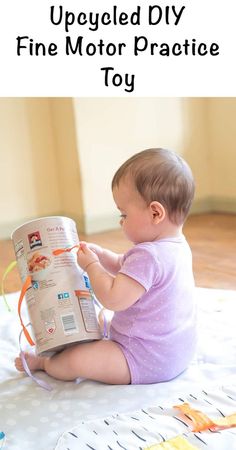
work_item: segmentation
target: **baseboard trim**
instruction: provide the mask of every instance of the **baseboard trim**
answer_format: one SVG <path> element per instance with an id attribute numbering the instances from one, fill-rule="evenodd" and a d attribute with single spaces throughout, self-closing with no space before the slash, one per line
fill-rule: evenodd
<path id="1" fill-rule="evenodd" d="M 227 198 L 209 197 L 200 199 L 196 199 L 193 204 L 191 209 L 190 214 L 201 214 L 214 212 L 225 213 L 236 213 L 236 200 Z M 119 228 L 119 221 L 116 215 L 107 215 L 105 216 L 98 216 L 94 217 L 88 216 L 85 219 L 85 230 L 86 234 L 97 233 Z"/>
<path id="2" fill-rule="evenodd" d="M 116 213 L 116 215 L 108 215 L 92 217 L 86 217 L 85 220 L 85 232 L 86 234 L 90 234 L 102 232 L 119 228 L 119 218 Z"/>
<path id="3" fill-rule="evenodd" d="M 205 213 L 212 212 L 212 203 L 211 198 L 207 197 L 208 198 L 204 198 L 195 200 L 194 201 L 191 208 L 190 213 L 191 214 Z"/>
<path id="4" fill-rule="evenodd" d="M 48 216 L 52 215 L 72 217 L 71 218 L 76 221 L 78 233 L 83 233 L 90 234 L 102 232 L 119 228 L 119 219 L 116 214 L 97 216 L 92 216 L 82 217 L 77 215 L 58 212 L 58 213 L 48 214 Z M 236 199 L 223 198 L 217 197 L 207 197 L 200 199 L 196 199 L 193 204 L 191 209 L 190 214 L 199 214 L 215 212 L 224 213 L 231 213 L 236 214 Z M 30 217 L 2 224 L 0 224 L 0 239 L 10 239 L 13 230 L 24 223 L 30 220 L 36 219 L 39 217 Z"/>
<path id="5" fill-rule="evenodd" d="M 236 212 L 236 199 L 232 199 L 220 197 L 205 197 L 207 198 L 200 199 L 196 199 L 193 204 L 191 210 L 190 214 L 203 213 L 217 212 L 222 213 L 231 213 L 235 214 Z"/>
<path id="6" fill-rule="evenodd" d="M 12 232 L 17 228 L 28 221 L 36 219 L 36 217 L 29 217 L 27 218 L 22 218 L 18 220 L 7 222 L 3 224 L 4 223 L 0 223 L 0 239 L 10 239 L 11 237 Z"/>
<path id="7" fill-rule="evenodd" d="M 214 212 L 215 212 L 236 213 L 236 199 L 220 198 L 215 197 L 213 198 L 212 199 L 212 207 Z"/>
<path id="8" fill-rule="evenodd" d="M 55 213 L 45 215 L 41 215 L 33 217 L 34 216 L 19 219 L 19 220 L 9 222 L 5 223 L 0 223 L 0 239 L 10 239 L 13 231 L 20 226 L 29 221 L 37 219 L 41 217 L 58 216 L 64 216 L 69 217 L 75 221 L 77 226 L 78 233 L 83 233 L 85 229 L 84 224 L 84 218 L 80 216 L 76 215 L 59 212 L 53 212 Z"/>

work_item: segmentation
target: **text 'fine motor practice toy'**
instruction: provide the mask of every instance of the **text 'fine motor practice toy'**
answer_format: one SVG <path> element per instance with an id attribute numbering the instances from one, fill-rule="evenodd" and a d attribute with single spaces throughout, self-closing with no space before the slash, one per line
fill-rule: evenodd
<path id="1" fill-rule="evenodd" d="M 23 331 L 29 343 L 34 346 L 34 342 L 24 324 L 21 315 L 21 304 L 25 294 L 29 315 L 35 338 L 36 351 L 40 355 L 61 350 L 66 346 L 81 341 L 88 341 L 100 339 L 101 335 L 97 319 L 93 300 L 93 296 L 87 274 L 77 264 L 76 252 L 70 251 L 78 247 L 79 239 L 75 223 L 72 219 L 65 217 L 46 217 L 27 222 L 15 230 L 12 234 L 18 269 L 23 283 L 23 287 L 19 301 L 18 310 Z"/>

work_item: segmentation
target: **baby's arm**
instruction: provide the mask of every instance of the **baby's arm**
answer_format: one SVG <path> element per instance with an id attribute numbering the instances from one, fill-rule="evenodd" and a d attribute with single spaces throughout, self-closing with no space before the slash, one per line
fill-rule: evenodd
<path id="1" fill-rule="evenodd" d="M 102 266 L 109 272 L 114 275 L 118 272 L 121 266 L 121 262 L 123 257 L 123 254 L 118 254 L 107 249 L 105 249 L 100 246 L 96 244 L 90 243 L 87 244 L 87 245 L 89 249 L 96 253 Z"/>
<path id="2" fill-rule="evenodd" d="M 77 257 L 79 265 L 87 272 L 94 292 L 99 301 L 104 307 L 113 311 L 120 311 L 126 309 L 137 301 L 145 292 L 145 288 L 139 283 L 130 277 L 119 272 L 115 277 L 108 273 L 100 263 L 98 256 L 88 248 L 87 244 L 82 243 Z"/>

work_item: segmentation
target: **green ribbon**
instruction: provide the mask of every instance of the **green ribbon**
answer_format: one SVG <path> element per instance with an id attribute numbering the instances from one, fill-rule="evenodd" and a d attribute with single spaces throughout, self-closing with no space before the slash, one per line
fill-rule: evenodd
<path id="1" fill-rule="evenodd" d="M 1 294 L 4 300 L 6 306 L 9 312 L 11 312 L 11 310 L 7 302 L 5 295 L 4 286 L 4 282 L 6 277 L 13 269 L 16 265 L 17 263 L 16 261 L 12 261 L 7 267 L 3 275 L 1 282 Z"/>

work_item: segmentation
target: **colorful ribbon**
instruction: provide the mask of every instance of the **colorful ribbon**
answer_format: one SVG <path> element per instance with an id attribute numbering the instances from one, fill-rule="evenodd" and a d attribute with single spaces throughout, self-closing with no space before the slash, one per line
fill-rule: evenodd
<path id="1" fill-rule="evenodd" d="M 75 245 L 71 247 L 63 248 L 56 249 L 52 251 L 52 252 L 54 256 L 58 256 L 62 254 L 63 253 L 72 251 L 74 248 L 78 248 L 79 250 L 80 245 L 78 244 Z"/>
<path id="2" fill-rule="evenodd" d="M 18 303 L 18 313 L 20 321 L 22 327 L 22 331 L 23 331 L 26 338 L 28 342 L 31 346 L 34 346 L 35 344 L 30 335 L 26 327 L 23 322 L 21 315 L 21 310 L 22 302 L 26 293 L 27 290 L 32 286 L 31 277 L 32 276 L 27 276 L 27 277 L 23 285 L 20 295 Z"/>
<path id="3" fill-rule="evenodd" d="M 186 424 L 190 426 L 193 432 L 197 432 L 202 431 L 209 429 L 213 431 L 223 430 L 229 428 L 236 427 L 236 413 L 222 418 L 213 420 L 200 411 L 192 408 L 188 403 L 184 403 L 173 407 L 177 409 L 182 413 L 182 417 Z"/>

